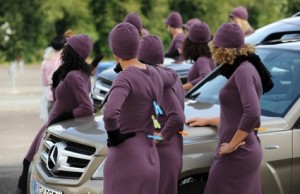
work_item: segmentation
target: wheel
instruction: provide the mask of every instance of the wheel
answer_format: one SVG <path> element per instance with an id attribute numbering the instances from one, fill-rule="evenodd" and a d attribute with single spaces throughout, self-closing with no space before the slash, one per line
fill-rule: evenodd
<path id="1" fill-rule="evenodd" d="M 196 181 L 198 180 L 184 184 L 179 187 L 178 194 L 202 194 L 204 191 L 206 183 L 206 181 Z"/>

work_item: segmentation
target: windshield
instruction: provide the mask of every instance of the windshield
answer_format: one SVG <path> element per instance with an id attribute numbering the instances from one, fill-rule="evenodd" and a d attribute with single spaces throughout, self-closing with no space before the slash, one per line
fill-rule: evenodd
<path id="1" fill-rule="evenodd" d="M 267 48 L 257 48 L 257 53 L 265 65 L 271 73 L 273 77 L 272 78 L 274 85 L 273 89 L 261 96 L 261 107 L 262 115 L 267 116 L 278 116 L 283 117 L 298 98 L 300 93 L 299 87 L 300 83 L 300 53 L 293 51 L 284 50 Z M 207 81 L 203 84 L 199 83 L 196 87 L 191 93 L 188 93 L 186 97 L 204 103 L 208 103 L 219 104 L 218 94 L 220 90 L 226 82 L 227 79 L 223 76 L 216 73 L 214 78 Z"/>

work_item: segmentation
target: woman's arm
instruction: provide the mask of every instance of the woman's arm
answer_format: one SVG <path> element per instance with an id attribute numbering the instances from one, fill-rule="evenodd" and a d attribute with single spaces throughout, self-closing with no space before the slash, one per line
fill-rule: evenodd
<path id="1" fill-rule="evenodd" d="M 218 117 L 215 117 L 211 118 L 196 118 L 188 119 L 186 122 L 186 124 L 192 127 L 201 126 L 214 126 L 218 127 L 220 123 L 220 118 Z"/>

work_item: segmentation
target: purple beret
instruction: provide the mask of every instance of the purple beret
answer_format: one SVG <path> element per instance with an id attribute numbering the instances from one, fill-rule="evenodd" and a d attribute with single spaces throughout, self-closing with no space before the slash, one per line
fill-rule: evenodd
<path id="1" fill-rule="evenodd" d="M 130 13 L 125 17 L 124 22 L 127 22 L 131 24 L 137 28 L 138 32 L 140 32 L 141 34 L 142 28 L 142 23 L 140 17 L 139 18 L 138 14 L 134 13 Z"/>
<path id="2" fill-rule="evenodd" d="M 149 36 L 145 36 L 141 39 L 139 52 L 138 55 L 138 59 L 144 62 L 152 65 L 163 64 L 164 58 L 164 47 L 162 42 L 158 36 L 152 35 L 147 35 Z"/>
<path id="3" fill-rule="evenodd" d="M 82 59 L 86 60 L 86 59 L 89 55 L 92 50 L 93 46 L 93 43 L 90 37 L 84 34 L 78 34 L 80 35 L 76 35 L 69 37 L 71 38 L 67 38 L 67 42 L 73 49 Z"/>
<path id="4" fill-rule="evenodd" d="M 183 23 L 182 18 L 180 14 L 181 13 L 175 12 L 171 12 L 168 16 L 166 20 L 165 19 L 165 24 L 172 27 L 173 28 L 181 28 Z"/>
<path id="5" fill-rule="evenodd" d="M 248 13 L 247 9 L 243 6 L 238 6 L 236 7 L 235 7 L 229 15 L 230 17 L 234 17 L 239 18 L 244 20 L 248 20 Z"/>
<path id="6" fill-rule="evenodd" d="M 111 31 L 108 38 L 110 48 L 115 55 L 123 59 L 131 59 L 136 57 L 138 52 L 140 39 L 139 34 L 136 28 L 131 24 L 126 22 L 122 22 L 122 23 L 117 24 Z"/>
<path id="7" fill-rule="evenodd" d="M 206 23 L 202 22 L 197 22 L 193 24 L 190 27 L 188 35 L 188 39 L 193 42 L 196 43 L 206 43 L 210 41 L 212 36 L 211 37 L 211 32 L 208 25 Z"/>
<path id="8" fill-rule="evenodd" d="M 186 24 L 183 24 L 183 27 L 187 29 L 188 31 L 190 27 L 190 26 L 195 23 L 200 22 L 201 22 L 201 20 L 197 18 L 191 18 L 193 19 L 189 19 Z"/>
<path id="9" fill-rule="evenodd" d="M 213 44 L 217 47 L 226 48 L 240 48 L 244 46 L 244 36 L 243 32 L 238 24 L 231 23 L 229 22 L 225 22 L 227 23 L 223 23 L 218 29 L 215 35 L 213 40 Z"/>

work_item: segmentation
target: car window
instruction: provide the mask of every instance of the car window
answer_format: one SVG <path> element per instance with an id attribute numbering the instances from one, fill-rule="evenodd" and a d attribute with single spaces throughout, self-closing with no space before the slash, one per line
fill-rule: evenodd
<path id="1" fill-rule="evenodd" d="M 300 80 L 300 53 L 292 51 L 283 50 L 277 49 L 262 49 L 257 49 L 257 53 L 261 58 L 261 59 L 272 75 L 272 79 L 274 83 L 274 86 L 272 90 L 261 97 L 261 107 L 262 115 L 267 116 L 278 116 L 283 117 L 290 108 L 299 97 L 300 92 L 299 88 Z M 218 94 L 220 90 L 226 82 L 226 78 L 219 74 L 215 74 L 213 78 L 203 84 L 197 89 L 195 89 L 186 97 L 195 100 L 202 103 L 208 103 L 219 104 Z"/>

